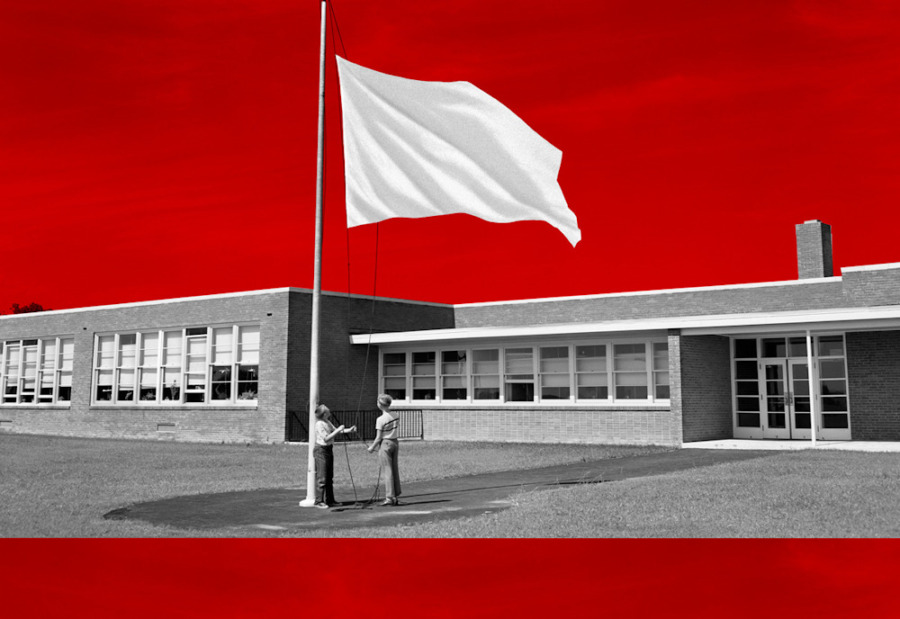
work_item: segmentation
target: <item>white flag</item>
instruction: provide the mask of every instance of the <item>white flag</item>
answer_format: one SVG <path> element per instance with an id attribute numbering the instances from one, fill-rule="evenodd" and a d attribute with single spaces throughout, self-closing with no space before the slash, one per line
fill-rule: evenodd
<path id="1" fill-rule="evenodd" d="M 544 221 L 558 228 L 574 247 L 581 238 L 575 214 L 569 209 L 557 180 L 563 153 L 540 136 L 508 108 L 468 82 L 428 82 L 397 77 L 371 70 L 338 57 L 343 119 L 347 219 L 349 228 L 396 217 L 417 218 L 463 212 L 494 223 L 530 220 Z"/>

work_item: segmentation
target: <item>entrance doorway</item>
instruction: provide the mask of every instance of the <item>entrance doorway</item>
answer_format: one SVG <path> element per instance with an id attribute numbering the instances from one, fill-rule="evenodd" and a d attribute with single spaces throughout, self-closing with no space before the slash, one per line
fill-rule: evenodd
<path id="1" fill-rule="evenodd" d="M 805 336 L 745 338 L 734 339 L 733 347 L 734 438 L 796 440 L 810 440 L 813 424 L 816 428 L 816 438 L 824 440 L 850 440 L 850 436 L 846 365 L 843 334 L 813 336 L 813 373 L 809 371 Z M 811 374 L 816 383 L 815 421 L 812 419 Z"/>
<path id="2" fill-rule="evenodd" d="M 760 419 L 762 439 L 811 439 L 810 430 L 811 407 L 808 364 L 804 362 L 781 359 L 779 360 L 766 360 L 763 365 L 765 385 L 764 396 L 764 412 Z"/>

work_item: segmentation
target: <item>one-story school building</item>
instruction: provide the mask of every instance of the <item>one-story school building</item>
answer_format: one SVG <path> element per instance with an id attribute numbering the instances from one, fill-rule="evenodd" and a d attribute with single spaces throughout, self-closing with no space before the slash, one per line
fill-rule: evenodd
<path id="1" fill-rule="evenodd" d="M 337 411 L 371 407 L 379 391 L 393 395 L 396 409 L 421 409 L 425 440 L 455 440 L 680 445 L 691 442 L 730 438 L 811 440 L 813 430 L 820 440 L 900 440 L 900 263 L 843 268 L 840 277 L 833 274 L 830 226 L 814 219 L 796 226 L 799 279 L 791 281 L 456 305 L 323 293 L 321 309 L 321 401 Z M 0 431 L 71 436 L 153 438 L 199 441 L 281 442 L 287 440 L 290 418 L 304 418 L 308 409 L 311 291 L 284 288 L 0 317 Z"/>

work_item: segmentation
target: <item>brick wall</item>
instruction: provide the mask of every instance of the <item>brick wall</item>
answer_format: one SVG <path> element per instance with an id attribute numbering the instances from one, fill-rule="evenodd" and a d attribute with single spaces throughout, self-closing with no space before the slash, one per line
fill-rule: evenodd
<path id="1" fill-rule="evenodd" d="M 733 438 L 733 429 L 730 373 L 730 354 L 728 338 L 719 336 L 681 336 L 680 347 L 680 380 L 672 381 L 680 384 L 684 442 Z"/>
<path id="2" fill-rule="evenodd" d="M 0 339 L 31 338 L 62 335 L 75 337 L 72 402 L 70 406 L 0 406 L 0 429 L 10 432 L 99 437 L 154 438 L 196 441 L 257 442 L 279 442 L 285 440 L 286 410 L 306 411 L 309 385 L 309 355 L 311 292 L 285 289 L 271 292 L 219 296 L 7 317 L 0 321 Z M 226 406 L 90 406 L 94 333 L 121 332 L 238 323 L 249 322 L 261 324 L 260 391 L 256 407 Z M 377 395 L 377 347 L 351 346 L 348 334 L 355 333 L 453 327 L 453 307 L 384 300 L 376 300 L 374 310 L 371 299 L 326 294 L 322 295 L 320 355 L 321 400 L 336 409 L 355 409 L 362 396 L 364 408 L 369 408 Z"/>
<path id="3" fill-rule="evenodd" d="M 843 271 L 842 276 L 844 295 L 847 305 L 861 307 L 876 305 L 893 305 L 900 304 L 900 265 L 890 265 L 883 268 L 848 268 Z"/>
<path id="4" fill-rule="evenodd" d="M 72 401 L 69 406 L 1 406 L 0 415 L 4 431 L 69 436 L 171 439 L 193 441 L 282 441 L 284 434 L 284 413 L 287 348 L 288 297 L 286 292 L 280 292 L 227 296 L 72 311 L 31 314 L 0 319 L 0 339 L 75 336 Z M 95 333 L 122 332 L 152 329 L 229 324 L 240 322 L 259 323 L 261 328 L 260 391 L 256 407 L 223 406 L 181 407 L 157 406 L 90 406 L 93 340 Z"/>
<path id="5" fill-rule="evenodd" d="M 853 440 L 900 440 L 900 331 L 880 331 L 876 332 L 850 332 L 846 334 L 851 434 Z"/>
<path id="6" fill-rule="evenodd" d="M 682 376 L 681 339 L 680 330 L 674 329 L 668 332 L 667 339 L 669 363 L 669 378 L 672 425 L 677 435 L 677 444 L 680 445 L 683 441 L 683 409 Z"/>
<path id="7" fill-rule="evenodd" d="M 615 294 L 522 302 L 464 305 L 456 306 L 456 327 L 510 326 L 656 318 L 741 313 L 751 313 L 900 304 L 900 264 L 874 268 L 846 268 L 840 277 L 744 287 L 701 288 L 677 291 L 630 294 Z"/>
<path id="8" fill-rule="evenodd" d="M 833 281 L 823 280 L 767 286 L 740 288 L 707 289 L 631 295 L 627 294 L 516 303 L 456 306 L 456 327 L 508 326 L 672 317 L 737 313 L 814 309 L 845 306 L 849 303 L 844 297 L 840 279 L 834 277 Z"/>
<path id="9" fill-rule="evenodd" d="M 350 345 L 349 334 L 376 332 L 448 328 L 453 327 L 453 307 L 444 305 L 406 303 L 382 299 L 373 299 L 323 293 L 320 306 L 320 402 L 336 410 L 372 409 L 378 393 L 378 346 Z M 310 344 L 311 330 L 311 294 L 293 290 L 290 295 L 289 358 L 287 407 L 289 411 L 295 411 L 305 420 L 308 416 Z"/>
<path id="10" fill-rule="evenodd" d="M 566 443 L 654 445 L 679 445 L 680 429 L 672 421 L 672 413 L 667 409 L 654 410 L 614 408 L 592 409 L 559 409 L 505 408 L 423 409 L 424 436 L 426 440 L 477 441 L 540 443 Z"/>
<path id="11" fill-rule="evenodd" d="M 799 279 L 829 277 L 833 276 L 832 244 L 831 227 L 817 220 L 812 220 L 796 225 L 796 236 L 798 271 Z"/>

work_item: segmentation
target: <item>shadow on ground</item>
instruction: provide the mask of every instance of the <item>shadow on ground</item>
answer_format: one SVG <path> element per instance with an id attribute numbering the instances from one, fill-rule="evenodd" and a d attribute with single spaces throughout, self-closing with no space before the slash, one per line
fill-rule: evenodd
<path id="1" fill-rule="evenodd" d="M 509 508 L 515 495 L 525 491 L 537 491 L 565 485 L 610 482 L 774 455 L 773 451 L 740 451 L 692 449 L 571 464 L 538 469 L 509 471 L 446 479 L 404 483 L 400 506 L 384 508 L 377 503 L 345 502 L 331 509 L 301 508 L 298 503 L 305 497 L 305 487 L 278 488 L 183 496 L 130 505 L 104 514 L 106 519 L 130 519 L 182 529 L 205 530 L 220 530 L 238 535 L 252 529 L 274 531 L 342 529 L 396 525 L 480 515 Z M 352 492 L 346 488 L 336 488 L 336 494 L 343 497 Z"/>

